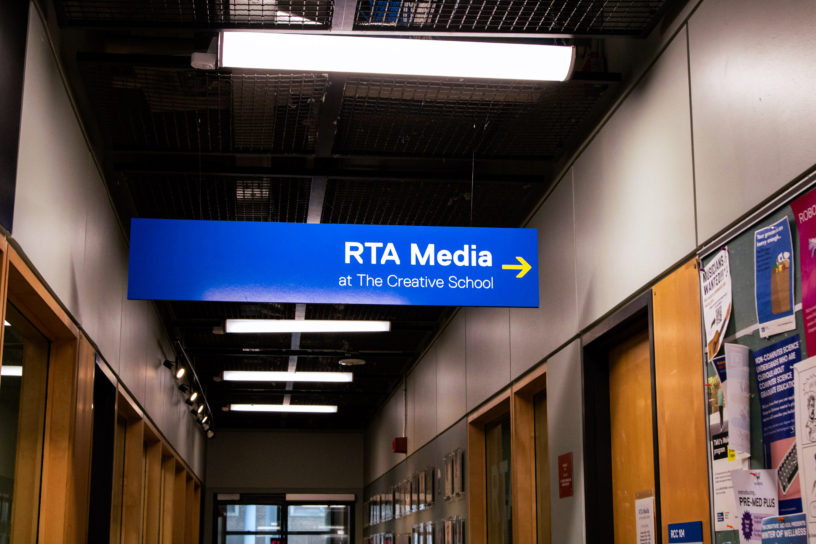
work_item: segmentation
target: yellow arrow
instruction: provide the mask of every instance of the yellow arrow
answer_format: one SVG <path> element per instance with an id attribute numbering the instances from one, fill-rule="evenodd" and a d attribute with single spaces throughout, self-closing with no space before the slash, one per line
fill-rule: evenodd
<path id="1" fill-rule="evenodd" d="M 516 258 L 520 264 L 517 265 L 513 264 L 503 264 L 501 269 L 519 270 L 519 272 L 516 276 L 516 278 L 522 278 L 530 269 L 531 271 L 532 266 L 526 262 L 527 261 L 518 255 Z"/>

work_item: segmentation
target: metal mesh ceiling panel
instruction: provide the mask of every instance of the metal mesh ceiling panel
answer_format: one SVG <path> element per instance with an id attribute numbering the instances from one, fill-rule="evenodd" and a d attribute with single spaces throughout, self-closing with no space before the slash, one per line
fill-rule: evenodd
<path id="1" fill-rule="evenodd" d="M 492 32 L 570 34 L 613 34 L 640 35 L 650 31 L 668 0 L 443 0 L 358 0 L 354 28 L 373 30 L 403 29 L 444 32 Z"/>
<path id="2" fill-rule="evenodd" d="M 346 83 L 335 148 L 338 152 L 381 154 L 466 157 L 473 153 L 483 157 L 554 157 L 563 152 L 563 146 L 579 135 L 584 123 L 588 122 L 600 98 L 610 89 L 611 85 L 576 81 L 558 84 L 513 82 L 481 83 L 437 80 L 380 78 L 355 78 Z"/>
<path id="3" fill-rule="evenodd" d="M 301 153 L 312 151 L 315 144 L 318 109 L 327 86 L 327 76 L 318 74 L 260 74 L 254 73 L 222 74 L 185 68 L 142 65 L 126 65 L 115 62 L 81 61 L 81 68 L 90 99 L 94 102 L 102 128 L 112 148 L 118 150 L 149 150 L 203 152 L 237 152 L 252 151 Z"/>
<path id="4" fill-rule="evenodd" d="M 542 184 L 531 184 L 476 181 L 474 185 L 473 218 L 471 223 L 471 181 L 455 182 L 418 182 L 384 181 L 375 183 L 350 180 L 333 180 L 327 188 L 327 204 L 324 208 L 323 222 L 331 223 L 447 226 L 473 226 L 518 227 L 528 211 L 528 205 L 520 207 L 518 203 L 535 204 L 547 188 Z"/>
<path id="5" fill-rule="evenodd" d="M 184 175 L 131 174 L 126 178 L 138 216 L 152 218 L 290 222 L 305 222 L 308 211 L 310 178 L 244 178 L 189 174 Z"/>
<path id="6" fill-rule="evenodd" d="M 245 27 L 276 28 L 327 28 L 332 24 L 333 0 L 56 0 L 56 5 L 61 24 L 71 26 L 127 25 L 162 26 L 208 28 Z"/>

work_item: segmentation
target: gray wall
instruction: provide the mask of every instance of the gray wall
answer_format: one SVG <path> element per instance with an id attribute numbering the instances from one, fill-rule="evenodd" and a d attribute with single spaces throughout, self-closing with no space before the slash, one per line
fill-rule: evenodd
<path id="1" fill-rule="evenodd" d="M 362 540 L 362 522 L 363 462 L 364 448 L 363 433 L 342 432 L 247 431 L 221 430 L 209 441 L 206 465 L 206 478 L 204 542 L 212 542 L 213 510 L 213 498 L 216 493 L 353 493 L 357 495 L 356 522 L 357 543 Z"/>
<path id="2" fill-rule="evenodd" d="M 540 308 L 534 309 L 469 309 L 460 311 L 408 377 L 408 415 L 415 421 L 432 421 L 426 410 L 437 410 L 435 434 L 409 425 L 409 454 L 539 363 L 547 363 L 551 456 L 574 451 L 575 496 L 569 500 L 552 497 L 554 532 L 561 542 L 584 543 L 580 350 L 578 334 L 688 257 L 754 207 L 760 205 L 816 162 L 816 94 L 816 46 L 816 4 L 809 0 L 770 3 L 759 0 L 703 0 L 694 11 L 695 1 L 684 13 L 676 34 L 664 37 L 659 56 L 560 176 L 558 183 L 528 224 L 539 231 Z M 406 458 L 389 452 L 390 439 L 402 430 L 402 392 L 391 398 L 369 426 L 366 481 L 371 483 Z M 437 375 L 436 403 L 419 403 L 414 388 L 416 375 L 432 372 Z M 653 36 L 643 44 L 661 43 Z"/>
<path id="3" fill-rule="evenodd" d="M 127 242 L 114 213 L 106 187 L 90 151 L 37 10 L 32 4 L 30 12 L 15 204 L 13 238 L 54 293 L 97 346 L 100 354 L 173 446 L 199 476 L 203 476 L 204 438 L 190 414 L 168 371 L 160 365 L 165 358 L 175 358 L 152 303 L 126 300 L 128 253 Z"/>

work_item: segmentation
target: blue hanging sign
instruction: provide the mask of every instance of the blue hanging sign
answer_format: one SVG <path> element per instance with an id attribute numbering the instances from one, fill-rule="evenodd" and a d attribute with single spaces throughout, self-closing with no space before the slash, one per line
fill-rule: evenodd
<path id="1" fill-rule="evenodd" d="M 260 302 L 518 307 L 539 307 L 537 229 L 391 226 L 145 219 L 133 219 L 131 227 L 128 299 Z"/>
<path id="2" fill-rule="evenodd" d="M 686 544 L 703 544 L 703 529 L 701 520 L 694 522 L 676 523 L 668 524 L 669 544 L 679 543 Z"/>

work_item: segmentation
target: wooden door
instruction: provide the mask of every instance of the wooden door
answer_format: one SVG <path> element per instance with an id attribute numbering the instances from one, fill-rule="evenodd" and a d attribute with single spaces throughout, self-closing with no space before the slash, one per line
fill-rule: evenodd
<path id="1" fill-rule="evenodd" d="M 635 500 L 639 494 L 650 492 L 654 495 L 655 481 L 651 391 L 651 374 L 650 351 L 648 330 L 643 330 L 609 350 L 610 446 L 612 473 L 612 502 L 614 525 L 614 542 L 623 544 L 637 541 L 636 530 Z"/>

